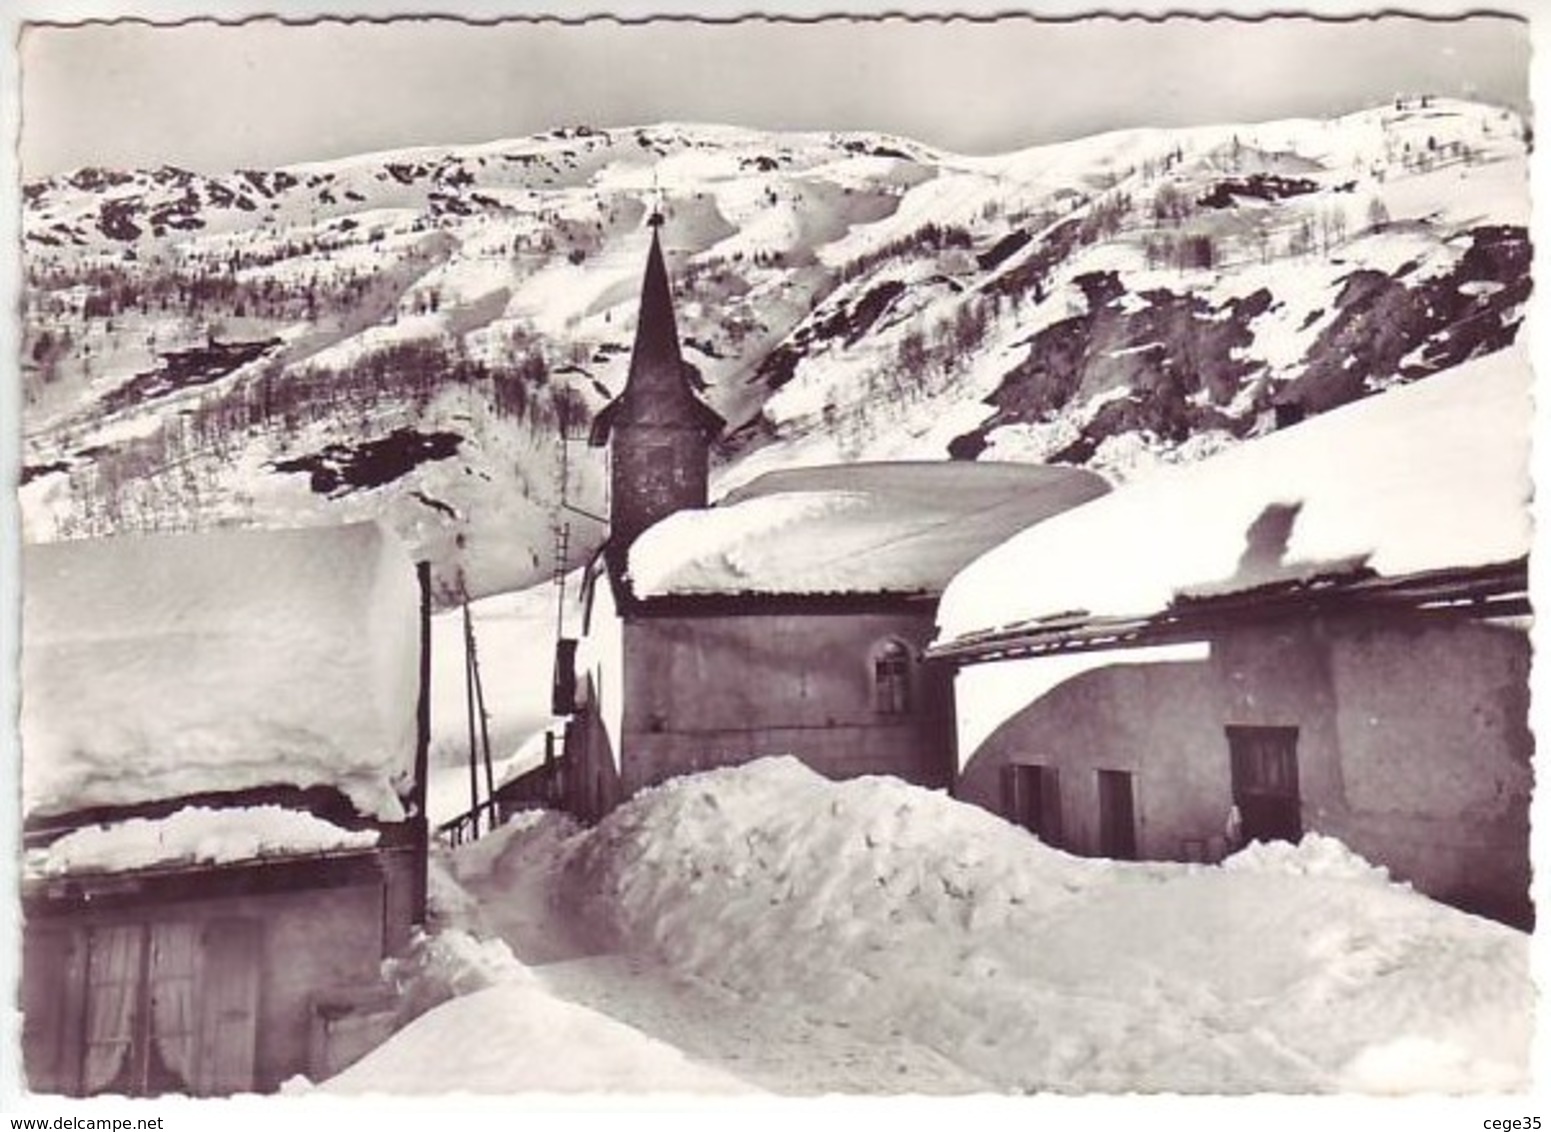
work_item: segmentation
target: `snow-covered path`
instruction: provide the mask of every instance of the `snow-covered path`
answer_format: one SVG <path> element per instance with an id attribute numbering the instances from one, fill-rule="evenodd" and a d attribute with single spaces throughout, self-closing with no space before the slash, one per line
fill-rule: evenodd
<path id="1" fill-rule="evenodd" d="M 636 797 L 589 831 L 558 814 L 529 815 L 437 859 L 432 875 L 436 932 L 412 967 L 406 999 L 424 982 L 435 1005 L 356 1066 L 322 1086 L 327 1091 L 646 1091 L 905 1094 L 1182 1092 L 1187 1094 L 1497 1092 L 1527 1087 L 1534 1001 L 1526 934 L 1429 901 L 1327 836 L 1249 847 L 1217 866 L 1103 861 L 1067 856 L 982 810 L 889 778 L 829 782 L 792 759 L 768 759 L 671 781 Z"/>
<path id="2" fill-rule="evenodd" d="M 535 839 L 494 837 L 483 855 L 474 845 L 456 857 L 459 885 L 475 900 L 475 918 L 485 931 L 504 940 L 521 962 L 532 967 L 540 986 L 558 998 L 597 1011 L 678 1049 L 698 1063 L 720 1069 L 764 1090 L 785 1094 L 888 1093 L 952 1094 L 985 1091 L 989 1085 L 934 1051 L 906 1039 L 900 1032 L 872 1033 L 841 1017 L 826 1018 L 818 1004 L 790 1005 L 750 998 L 702 980 L 676 974 L 648 957 L 616 951 L 559 896 L 556 871 L 546 867 L 548 831 L 539 830 Z"/>
<path id="3" fill-rule="evenodd" d="M 702 981 L 677 976 L 658 964 L 634 955 L 612 954 L 557 963 L 536 970 L 541 983 L 556 996 L 600 1012 L 679 1049 L 696 1062 L 724 1070 L 768 1092 L 802 1095 L 837 1093 L 885 1094 L 890 1093 L 953 1094 L 987 1091 L 991 1087 L 936 1052 L 906 1039 L 900 1032 L 873 1034 L 843 1019 L 826 1019 L 818 1003 L 796 1008 L 748 998 Z"/>

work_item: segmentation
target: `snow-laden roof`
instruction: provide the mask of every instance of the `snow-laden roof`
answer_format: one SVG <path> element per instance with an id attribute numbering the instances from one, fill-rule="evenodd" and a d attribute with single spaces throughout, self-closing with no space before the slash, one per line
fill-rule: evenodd
<path id="1" fill-rule="evenodd" d="M 271 785 L 336 786 L 365 814 L 391 820 L 403 816 L 399 800 L 413 774 L 418 676 L 418 591 L 412 564 L 397 539 L 373 523 L 289 531 L 229 531 L 173 536 L 133 537 L 30 546 L 23 551 L 21 740 L 24 813 L 35 816 Z"/>
<path id="2" fill-rule="evenodd" d="M 1512 562 L 1529 553 L 1531 538 L 1529 503 L 1530 371 L 1525 349 L 1515 346 L 1399 389 L 1376 395 L 1189 466 L 1171 469 L 1015 536 L 969 565 L 947 586 L 938 611 L 942 642 L 1065 614 L 1144 616 L 1162 612 L 1178 597 L 1235 593 L 1278 581 L 1303 580 L 1365 568 L 1383 578 Z"/>
<path id="3" fill-rule="evenodd" d="M 1105 482 L 1093 473 L 1071 468 L 937 462 L 831 466 L 770 473 L 734 492 L 710 509 L 676 512 L 639 536 L 629 552 L 629 574 L 635 594 L 641 597 L 701 594 L 811 595 L 815 594 L 936 593 L 972 557 L 1020 530 L 1105 492 Z"/>
<path id="4" fill-rule="evenodd" d="M 223 864 L 282 857 L 309 856 L 326 852 L 366 848 L 376 845 L 381 835 L 374 829 L 349 831 L 311 814 L 274 805 L 226 808 L 186 807 L 159 819 L 139 818 L 75 830 L 40 849 L 28 850 L 24 859 L 24 876 L 41 879 L 85 873 L 115 873 L 161 866 Z"/>

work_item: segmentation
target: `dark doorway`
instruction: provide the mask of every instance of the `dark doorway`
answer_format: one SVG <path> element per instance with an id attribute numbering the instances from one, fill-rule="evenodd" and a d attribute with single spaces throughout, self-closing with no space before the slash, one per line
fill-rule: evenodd
<path id="1" fill-rule="evenodd" d="M 1098 770 L 1100 855 L 1112 859 L 1133 860 L 1137 857 L 1133 793 L 1133 775 L 1128 771 Z"/>
<path id="2" fill-rule="evenodd" d="M 1299 840 L 1303 834 L 1296 748 L 1298 729 L 1294 727 L 1227 726 L 1226 731 L 1230 750 L 1233 800 L 1239 812 L 1242 841 Z"/>
<path id="3" fill-rule="evenodd" d="M 1058 770 L 1052 767 L 1026 764 L 1012 764 L 1002 768 L 1003 812 L 1010 821 L 1033 833 L 1046 845 L 1059 846 L 1062 840 L 1062 818 Z"/>

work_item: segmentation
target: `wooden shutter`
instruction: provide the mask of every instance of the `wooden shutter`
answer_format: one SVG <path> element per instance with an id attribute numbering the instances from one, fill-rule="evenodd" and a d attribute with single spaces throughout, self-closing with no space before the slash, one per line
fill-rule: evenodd
<path id="1" fill-rule="evenodd" d="M 22 1048 L 26 1086 L 31 1092 L 68 1095 L 79 1091 L 82 998 L 84 973 L 81 955 L 84 948 L 74 931 L 24 928 L 23 960 L 21 976 Z"/>
<path id="2" fill-rule="evenodd" d="M 224 919 L 211 921 L 204 930 L 201 990 L 201 1060 L 196 1077 L 195 1091 L 198 1095 L 215 1096 L 255 1090 L 254 1080 L 261 945 L 259 925 L 252 920 Z"/>
<path id="3" fill-rule="evenodd" d="M 1057 767 L 1047 766 L 1035 768 L 1034 772 L 1039 782 L 1039 823 L 1036 833 L 1044 843 L 1052 847 L 1064 846 L 1064 825 L 1059 772 Z"/>
<path id="4" fill-rule="evenodd" d="M 1002 814 L 1011 823 L 1022 826 L 1024 823 L 1022 801 L 1020 794 L 1020 779 L 1017 764 L 1007 764 L 1000 767 Z"/>

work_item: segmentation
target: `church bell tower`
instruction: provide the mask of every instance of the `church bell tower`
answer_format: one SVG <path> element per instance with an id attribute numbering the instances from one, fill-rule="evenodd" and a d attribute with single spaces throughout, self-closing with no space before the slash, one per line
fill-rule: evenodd
<path id="1" fill-rule="evenodd" d="M 611 496 L 609 544 L 616 553 L 622 553 L 641 532 L 674 511 L 707 506 L 709 449 L 725 423 L 692 389 L 689 369 L 681 357 L 670 288 L 659 238 L 663 217 L 655 211 L 649 220 L 651 235 L 633 348 L 626 383 L 621 393 L 598 414 L 591 429 L 590 444 L 609 447 Z"/>

